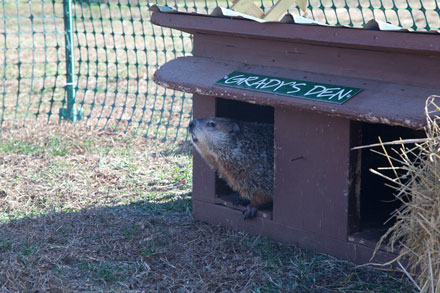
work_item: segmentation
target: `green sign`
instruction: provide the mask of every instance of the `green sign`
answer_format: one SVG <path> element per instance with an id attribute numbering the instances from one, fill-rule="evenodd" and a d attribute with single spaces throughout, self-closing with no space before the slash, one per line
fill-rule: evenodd
<path id="1" fill-rule="evenodd" d="M 299 98 L 309 99 L 340 104 L 342 104 L 362 90 L 362 89 L 306 81 L 274 77 L 248 73 L 238 72 L 233 72 L 215 83 L 224 86 L 232 87 L 283 95 Z"/>

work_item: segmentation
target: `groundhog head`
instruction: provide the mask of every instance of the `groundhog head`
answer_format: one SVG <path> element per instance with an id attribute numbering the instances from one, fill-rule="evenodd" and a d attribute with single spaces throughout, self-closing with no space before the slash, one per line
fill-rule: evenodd
<path id="1" fill-rule="evenodd" d="M 237 134 L 240 132 L 240 127 L 237 121 L 231 119 L 221 118 L 205 118 L 199 119 L 192 120 L 189 124 L 189 130 L 191 137 L 192 143 L 201 154 L 210 154 L 215 156 L 216 150 L 224 146 L 230 147 L 232 142 Z"/>

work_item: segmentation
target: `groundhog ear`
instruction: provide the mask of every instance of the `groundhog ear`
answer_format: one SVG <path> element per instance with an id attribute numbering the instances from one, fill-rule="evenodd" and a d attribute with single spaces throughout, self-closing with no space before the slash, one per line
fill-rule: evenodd
<path id="1" fill-rule="evenodd" d="M 232 130 L 231 132 L 235 133 L 239 133 L 240 131 L 240 126 L 238 125 L 239 124 L 234 122 L 233 125 Z"/>

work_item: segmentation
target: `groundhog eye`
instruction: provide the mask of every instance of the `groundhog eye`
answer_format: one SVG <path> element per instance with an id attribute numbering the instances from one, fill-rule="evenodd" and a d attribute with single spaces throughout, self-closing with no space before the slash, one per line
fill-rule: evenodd
<path id="1" fill-rule="evenodd" d="M 214 128 L 216 126 L 215 122 L 211 121 L 209 121 L 208 123 L 207 121 L 207 126 L 210 127 Z"/>

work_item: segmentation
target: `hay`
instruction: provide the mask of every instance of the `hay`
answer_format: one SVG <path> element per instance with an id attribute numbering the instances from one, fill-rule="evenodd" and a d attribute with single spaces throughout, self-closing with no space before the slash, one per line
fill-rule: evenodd
<path id="1" fill-rule="evenodd" d="M 387 157 L 395 178 L 384 175 L 383 171 L 371 170 L 373 172 L 391 181 L 396 191 L 396 198 L 402 202 L 401 208 L 396 211 L 394 215 L 396 222 L 379 241 L 376 250 L 385 242 L 389 244 L 392 251 L 398 252 L 398 256 L 386 265 L 394 263 L 399 265 L 407 276 L 416 284 L 412 276 L 418 281 L 416 285 L 420 292 L 440 292 L 440 124 L 440 107 L 437 103 L 440 96 L 432 96 L 427 99 L 425 110 L 427 119 L 426 134 L 426 139 L 415 142 L 411 140 L 399 141 L 402 147 L 394 155 L 390 155 L 382 144 L 383 155 Z"/>

